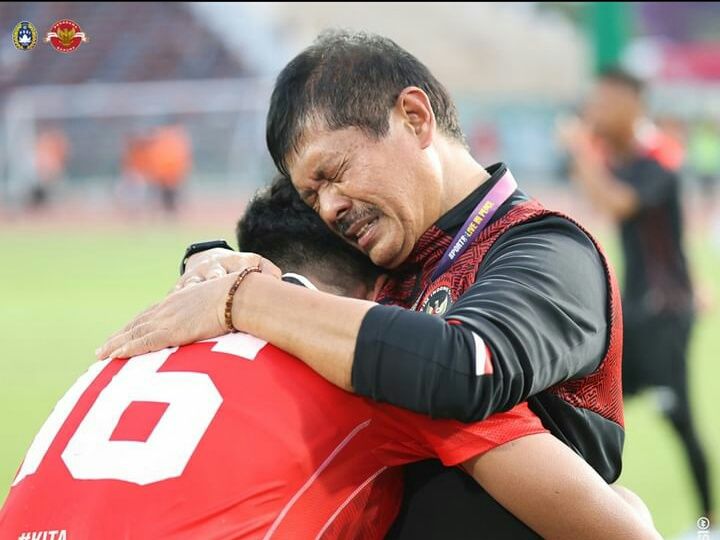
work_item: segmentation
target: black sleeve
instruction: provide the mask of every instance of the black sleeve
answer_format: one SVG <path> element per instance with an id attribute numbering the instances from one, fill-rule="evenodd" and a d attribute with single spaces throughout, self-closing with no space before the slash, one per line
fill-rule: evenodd
<path id="1" fill-rule="evenodd" d="M 511 513 L 494 500 L 471 476 L 457 468 L 446 468 L 436 459 L 404 465 L 404 494 L 400 511 L 384 540 L 474 540 L 478 538 L 524 540 L 537 540 L 541 538 Z"/>
<path id="2" fill-rule="evenodd" d="M 674 185 L 677 180 L 675 173 L 664 168 L 656 161 L 652 159 L 641 159 L 619 175 L 621 179 L 630 185 L 636 192 L 638 199 L 637 213 L 645 209 L 652 208 L 662 205 L 668 198 L 672 196 Z"/>
<path id="3" fill-rule="evenodd" d="M 369 311 L 362 323 L 355 350 L 352 380 L 355 391 L 361 395 L 433 416 L 468 421 L 481 420 L 495 412 L 509 409 L 533 395 L 567 379 L 587 375 L 599 365 L 607 346 L 607 288 L 604 270 L 596 249 L 588 237 L 566 219 L 549 217 L 516 227 L 499 238 L 479 268 L 476 281 L 458 300 L 443 318 L 390 306 L 376 306 Z M 490 370 L 484 367 L 485 345 L 489 351 Z"/>

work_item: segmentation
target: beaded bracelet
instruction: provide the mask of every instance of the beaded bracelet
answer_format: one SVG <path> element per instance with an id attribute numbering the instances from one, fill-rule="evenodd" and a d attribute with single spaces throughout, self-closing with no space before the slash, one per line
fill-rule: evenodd
<path id="1" fill-rule="evenodd" d="M 232 309 L 234 296 L 241 283 L 247 275 L 253 272 L 261 272 L 259 265 L 243 269 L 238 275 L 235 281 L 229 290 L 225 307 L 225 323 L 228 332 L 236 332 L 232 319 Z"/>

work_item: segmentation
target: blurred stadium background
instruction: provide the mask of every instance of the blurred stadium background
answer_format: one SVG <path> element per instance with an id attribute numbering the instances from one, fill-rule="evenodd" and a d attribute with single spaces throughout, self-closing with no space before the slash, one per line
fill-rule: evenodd
<path id="1" fill-rule="evenodd" d="M 0 4 L 0 167 L 0 397 L 0 501 L 4 499 L 13 476 L 32 437 L 66 388 L 86 367 L 104 338 L 140 309 L 164 295 L 176 278 L 178 258 L 189 241 L 230 236 L 249 195 L 271 177 L 273 169 L 264 145 L 264 118 L 274 75 L 296 53 L 327 27 L 362 29 L 387 35 L 422 59 L 456 97 L 469 145 L 482 164 L 506 160 L 531 194 L 574 215 L 605 239 L 612 253 L 617 253 L 614 229 L 581 199 L 564 177 L 564 158 L 554 138 L 555 121 L 577 107 L 597 68 L 621 63 L 651 82 L 650 105 L 657 128 L 677 143 L 682 160 L 690 261 L 702 287 L 705 308 L 693 340 L 691 366 L 692 395 L 701 436 L 709 449 L 716 495 L 720 490 L 720 425 L 716 397 L 720 391 L 720 207 L 715 186 L 720 176 L 720 3 L 626 3 L 538 2 L 503 4 L 428 3 L 424 4 L 314 3 L 143 3 L 6 2 Z M 677 439 L 658 414 L 652 392 L 627 404 L 627 443 L 623 483 L 643 496 L 665 538 L 693 530 L 698 517 L 688 469 Z M 59 54 L 41 40 L 52 23 L 65 17 L 76 21 L 91 39 L 70 54 Z M 19 51 L 12 44 L 12 28 L 23 19 L 36 25 L 40 41 L 32 51 Z"/>

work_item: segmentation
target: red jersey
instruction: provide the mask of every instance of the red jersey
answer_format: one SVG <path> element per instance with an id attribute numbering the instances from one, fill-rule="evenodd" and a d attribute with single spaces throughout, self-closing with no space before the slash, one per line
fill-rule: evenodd
<path id="1" fill-rule="evenodd" d="M 398 509 L 402 488 L 396 465 L 436 456 L 450 467 L 520 436 L 546 431 L 526 404 L 477 424 L 433 420 L 411 412 L 368 401 L 332 386 L 295 358 L 251 336 L 237 332 L 214 340 L 148 354 L 128 360 L 108 360 L 94 364 L 59 402 L 33 442 L 0 513 L 0 539 L 19 540 L 127 539 L 231 539 L 383 538 Z"/>

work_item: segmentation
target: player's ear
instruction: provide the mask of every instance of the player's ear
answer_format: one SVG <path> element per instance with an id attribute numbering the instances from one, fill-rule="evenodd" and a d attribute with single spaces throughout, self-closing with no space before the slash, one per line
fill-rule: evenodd
<path id="1" fill-rule="evenodd" d="M 374 286 L 368 289 L 368 294 L 365 299 L 371 301 L 376 301 L 377 298 L 382 288 L 388 280 L 388 275 L 382 273 L 375 281 Z"/>

